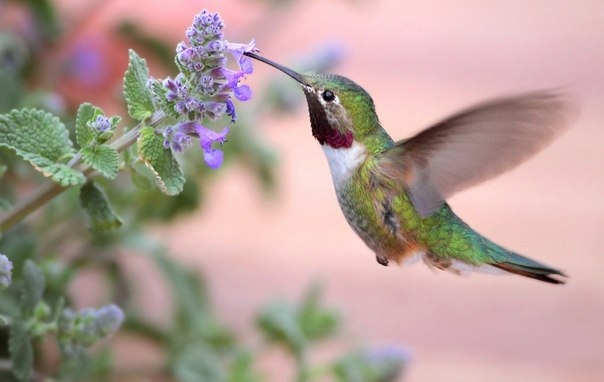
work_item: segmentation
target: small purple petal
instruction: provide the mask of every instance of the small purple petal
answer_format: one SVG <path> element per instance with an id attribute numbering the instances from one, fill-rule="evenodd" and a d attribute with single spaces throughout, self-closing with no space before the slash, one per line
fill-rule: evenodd
<path id="1" fill-rule="evenodd" d="M 226 68 L 223 67 L 216 71 L 227 81 L 226 87 L 235 88 L 239 80 L 244 74 L 243 72 L 239 71 L 234 71 L 230 69 Z"/>
<path id="2" fill-rule="evenodd" d="M 201 147 L 205 150 L 210 148 L 214 142 L 224 143 L 226 141 L 226 137 L 229 131 L 228 127 L 225 127 L 221 132 L 217 132 L 213 130 L 207 128 L 200 124 L 196 124 L 196 130 L 198 137 L 199 135 L 200 143 Z"/>
<path id="3" fill-rule="evenodd" d="M 249 74 L 253 73 L 252 59 L 250 57 L 246 56 L 242 56 L 239 62 L 240 68 L 241 66 L 241 71 L 245 74 Z"/>
<path id="4" fill-rule="evenodd" d="M 227 108 L 225 113 L 231 117 L 231 123 L 233 123 L 237 120 L 237 116 L 235 108 L 233 103 L 229 98 L 226 102 L 226 106 Z"/>
<path id="5" fill-rule="evenodd" d="M 227 106 L 226 104 L 222 102 L 209 101 L 204 103 L 204 110 L 206 117 L 213 119 L 217 119 L 221 117 L 227 110 Z"/>
<path id="6" fill-rule="evenodd" d="M 213 168 L 211 169 L 216 169 L 220 167 L 223 161 L 223 158 L 224 154 L 221 150 L 217 149 L 210 148 L 208 149 L 204 149 L 203 157 L 208 167 Z"/>
<path id="7" fill-rule="evenodd" d="M 237 99 L 241 101 L 246 101 L 250 99 L 251 97 L 251 90 L 248 85 L 243 85 L 234 89 L 234 94 Z"/>
<path id="8" fill-rule="evenodd" d="M 248 44 L 234 43 L 230 43 L 225 40 L 224 42 L 226 50 L 231 53 L 236 62 L 241 62 L 241 58 L 244 52 L 249 52 L 255 49 L 255 40 L 251 40 Z"/>

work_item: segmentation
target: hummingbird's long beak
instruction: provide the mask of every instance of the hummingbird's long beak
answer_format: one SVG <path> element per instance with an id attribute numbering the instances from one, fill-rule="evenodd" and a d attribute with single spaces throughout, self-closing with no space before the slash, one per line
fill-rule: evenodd
<path id="1" fill-rule="evenodd" d="M 257 54 L 252 52 L 244 52 L 243 54 L 247 56 L 255 59 L 265 63 L 283 72 L 304 86 L 309 86 L 305 82 L 302 75 L 286 67 L 268 59 Z"/>

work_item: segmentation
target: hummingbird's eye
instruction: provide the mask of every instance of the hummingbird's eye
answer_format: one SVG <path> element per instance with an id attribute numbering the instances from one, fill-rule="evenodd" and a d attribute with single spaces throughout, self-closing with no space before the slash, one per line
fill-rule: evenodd
<path id="1" fill-rule="evenodd" d="M 321 95 L 322 99 L 327 102 L 331 102 L 335 100 L 336 96 L 335 95 L 332 91 L 328 90 L 324 90 Z"/>

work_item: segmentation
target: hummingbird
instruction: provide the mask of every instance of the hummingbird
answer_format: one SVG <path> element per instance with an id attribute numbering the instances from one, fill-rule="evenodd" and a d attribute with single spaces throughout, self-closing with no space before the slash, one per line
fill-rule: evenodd
<path id="1" fill-rule="evenodd" d="M 453 212 L 445 200 L 458 191 L 493 177 L 517 165 L 544 147 L 569 126 L 572 107 L 562 95 L 555 91 L 543 90 L 489 100 L 458 112 L 406 139 L 394 141 L 379 122 L 372 97 L 360 86 L 346 77 L 330 74 L 301 74 L 262 56 L 255 51 L 243 53 L 287 74 L 301 85 L 308 105 L 312 135 L 320 144 L 327 159 L 339 204 L 350 227 L 375 254 L 378 263 L 386 266 L 392 261 L 400 264 L 419 257 L 430 267 L 459 274 L 471 272 L 511 273 L 554 284 L 563 284 L 566 275 L 561 271 L 504 248 L 475 231 Z"/>

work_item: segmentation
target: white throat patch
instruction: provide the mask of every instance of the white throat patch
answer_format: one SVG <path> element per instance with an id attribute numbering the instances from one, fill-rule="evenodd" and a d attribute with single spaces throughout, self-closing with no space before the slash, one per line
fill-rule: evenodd
<path id="1" fill-rule="evenodd" d="M 322 148 L 327 158 L 335 188 L 338 190 L 345 186 L 352 176 L 357 168 L 362 164 L 366 157 L 366 150 L 363 144 L 354 141 L 350 148 L 333 148 L 328 145 L 322 145 Z"/>

